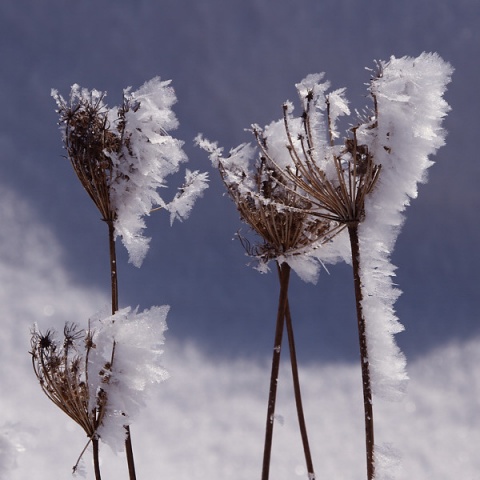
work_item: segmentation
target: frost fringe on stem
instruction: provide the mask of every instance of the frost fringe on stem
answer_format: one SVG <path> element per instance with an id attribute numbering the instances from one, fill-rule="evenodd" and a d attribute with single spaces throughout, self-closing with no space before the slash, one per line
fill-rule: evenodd
<path id="1" fill-rule="evenodd" d="M 219 171 L 222 179 L 243 220 L 261 239 L 262 243 L 253 246 L 246 238 L 241 237 L 241 241 L 248 254 L 256 258 L 258 263 L 257 268 L 261 271 L 265 271 L 270 260 L 275 260 L 279 279 L 280 287 L 274 342 L 266 424 L 262 479 L 269 479 L 269 474 L 279 368 L 284 327 L 286 322 L 297 410 L 308 475 L 312 480 L 315 476 L 303 410 L 292 322 L 288 299 L 288 290 L 291 266 L 290 260 L 297 269 L 302 262 L 291 260 L 301 258 L 305 249 L 315 248 L 327 241 L 325 234 L 332 231 L 329 221 L 321 222 L 313 221 L 307 213 L 311 206 L 310 202 L 293 194 L 295 185 L 287 180 L 275 166 L 267 154 L 269 147 L 263 134 L 258 128 L 254 127 L 253 133 L 258 144 L 259 156 L 252 171 L 250 167 L 251 162 L 256 153 L 255 149 L 245 144 L 231 151 L 229 157 L 223 158 L 221 149 L 217 145 L 198 136 L 196 140 L 197 144 L 208 152 L 214 165 Z M 315 278 L 318 273 L 318 268 L 314 268 L 314 272 L 309 271 L 304 277 Z"/>

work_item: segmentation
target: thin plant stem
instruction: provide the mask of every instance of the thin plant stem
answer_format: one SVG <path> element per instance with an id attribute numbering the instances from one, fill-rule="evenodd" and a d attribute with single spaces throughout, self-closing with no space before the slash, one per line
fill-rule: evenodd
<path id="1" fill-rule="evenodd" d="M 131 436 L 131 432 L 129 426 L 125 426 L 127 434 L 126 440 L 125 441 L 126 453 L 129 475 L 129 480 L 136 480 L 136 475 L 132 443 Z"/>
<path id="2" fill-rule="evenodd" d="M 119 309 L 118 290 L 118 282 L 117 267 L 115 241 L 115 230 L 113 221 L 108 221 L 110 261 L 111 283 L 112 307 L 112 315 L 116 313 Z M 126 432 L 125 449 L 130 480 L 136 480 L 136 475 L 130 427 L 126 424 L 125 428 Z M 113 357 L 115 349 L 115 345 L 114 343 L 112 354 L 112 365 L 113 363 Z"/>
<path id="3" fill-rule="evenodd" d="M 268 480 L 269 476 L 272 443 L 275 411 L 277 389 L 280 363 L 281 349 L 282 341 L 283 337 L 284 323 L 288 301 L 288 289 L 290 273 L 290 268 L 288 264 L 284 263 L 279 267 L 280 289 L 273 352 L 269 395 L 267 411 L 265 439 L 262 474 L 262 480 Z"/>
<path id="4" fill-rule="evenodd" d="M 290 355 L 292 372 L 294 391 L 297 413 L 305 457 L 308 476 L 309 480 L 314 480 L 315 476 L 312 458 L 309 443 L 306 425 L 303 408 L 299 377 L 294 335 L 293 331 L 293 327 L 288 300 L 287 299 L 286 316 L 285 316 Z"/>
<path id="5" fill-rule="evenodd" d="M 101 480 L 100 466 L 99 457 L 99 441 L 95 434 L 92 438 L 93 456 L 94 469 L 95 477 L 96 480 Z"/>
<path id="6" fill-rule="evenodd" d="M 360 276 L 360 254 L 358 234 L 358 224 L 348 225 L 351 248 L 354 283 L 360 351 L 364 405 L 365 427 L 366 452 L 367 468 L 367 476 L 368 480 L 373 480 L 375 472 L 374 453 L 374 430 L 373 407 L 368 348 L 366 334 L 366 327 L 362 304 L 363 297 Z"/>
<path id="7" fill-rule="evenodd" d="M 108 221 L 109 239 L 110 266 L 111 279 L 112 315 L 113 315 L 119 310 L 118 291 L 117 263 L 116 258 L 115 235 L 115 229 L 113 221 Z"/>

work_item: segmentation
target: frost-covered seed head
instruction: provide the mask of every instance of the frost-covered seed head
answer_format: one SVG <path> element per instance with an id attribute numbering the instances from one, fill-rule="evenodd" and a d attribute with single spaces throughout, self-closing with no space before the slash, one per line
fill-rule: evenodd
<path id="1" fill-rule="evenodd" d="M 219 171 L 227 191 L 237 207 L 241 218 L 262 239 L 262 243 L 252 246 L 247 239 L 240 237 L 243 245 L 249 254 L 264 262 L 286 255 L 294 255 L 313 244 L 322 240 L 328 228 L 326 223 L 312 222 L 308 212 L 312 206 L 304 199 L 299 197 L 293 192 L 294 186 L 269 157 L 267 143 L 262 131 L 258 126 L 253 126 L 253 133 L 260 148 L 260 153 L 251 169 L 250 164 L 255 154 L 250 145 L 243 145 L 231 151 L 229 157 L 224 158 L 217 146 L 197 136 L 197 144 L 210 153 L 210 158 Z"/>
<path id="2" fill-rule="evenodd" d="M 79 329 L 76 324 L 68 323 L 64 329 L 64 339 L 62 343 L 55 339 L 55 335 L 52 330 L 42 333 L 36 329 L 32 330 L 31 349 L 32 362 L 35 374 L 43 391 L 52 402 L 83 428 L 89 438 L 93 436 L 101 423 L 105 412 L 105 401 L 97 399 L 95 408 L 91 410 L 91 393 L 88 383 L 88 364 L 89 346 L 84 350 L 84 342 L 85 332 Z M 92 335 L 88 332 L 87 337 Z"/>
<path id="3" fill-rule="evenodd" d="M 183 142 L 171 136 L 168 132 L 179 126 L 172 109 L 176 97 L 170 81 L 162 81 L 157 76 L 133 92 L 125 88 L 122 106 L 110 108 L 104 102 L 106 94 L 95 90 L 82 89 L 77 85 L 73 85 L 68 102 L 55 89 L 51 93 L 57 103 L 63 137 L 68 156 L 80 181 L 99 210 L 104 220 L 114 227 L 115 237 L 119 236 L 128 251 L 130 263 L 140 266 L 149 248 L 149 239 L 142 234 L 146 226 L 144 217 L 157 209 L 167 209 L 172 218 L 186 219 L 195 201 L 207 186 L 207 175 L 197 172 L 187 172 L 186 184 L 170 203 L 164 202 L 158 190 L 166 186 L 166 177 L 178 171 L 180 163 L 186 162 L 187 158 L 182 148 Z"/>
<path id="4" fill-rule="evenodd" d="M 67 153 L 76 174 L 85 189 L 101 213 L 103 220 L 113 222 L 116 216 L 115 209 L 111 204 L 110 189 L 114 174 L 114 168 L 111 158 L 111 153 L 118 153 L 121 149 L 121 137 L 116 129 L 112 129 L 109 119 L 109 109 L 104 103 L 105 94 L 94 90 L 90 92 L 74 84 L 71 91 L 69 101 L 67 101 L 54 90 L 52 93 L 58 105 L 59 123 L 63 131 L 63 137 Z"/>
<path id="5" fill-rule="evenodd" d="M 284 170 L 289 179 L 297 188 L 296 193 L 303 198 L 307 196 L 312 203 L 311 214 L 321 219 L 332 221 L 334 225 L 348 226 L 362 221 L 365 214 L 365 198 L 373 190 L 380 172 L 380 165 L 375 164 L 373 156 L 366 145 L 360 144 L 357 138 L 357 127 L 350 129 L 351 136 L 345 139 L 344 145 L 335 145 L 334 141 L 339 135 L 336 129 L 336 120 L 340 114 L 349 113 L 343 89 L 327 94 L 326 85 L 318 86 L 304 86 L 305 81 L 297 86 L 303 107 L 301 118 L 301 128 L 297 130 L 295 139 L 292 132 L 292 122 L 296 121 L 289 112 L 288 108 L 284 107 L 284 123 L 287 140 L 286 148 L 294 166 Z M 325 110 L 326 118 L 323 114 Z"/>

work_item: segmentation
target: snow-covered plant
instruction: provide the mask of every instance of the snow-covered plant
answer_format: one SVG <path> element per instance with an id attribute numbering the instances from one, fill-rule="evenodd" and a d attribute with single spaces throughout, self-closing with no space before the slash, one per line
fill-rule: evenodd
<path id="1" fill-rule="evenodd" d="M 276 148 L 267 144 L 266 135 L 254 126 L 253 132 L 260 147 L 258 151 L 249 144 L 243 144 L 229 152 L 228 157 L 223 157 L 221 148 L 199 135 L 196 139 L 197 144 L 208 152 L 213 165 L 219 170 L 222 180 L 242 219 L 257 235 L 261 241 L 254 246 L 245 238 L 240 239 L 248 253 L 258 260 L 257 268 L 261 271 L 267 271 L 269 260 L 275 260 L 280 284 L 279 303 L 277 313 L 267 414 L 262 478 L 267 479 L 269 474 L 278 379 L 284 326 L 286 323 L 297 408 L 307 469 L 311 478 L 315 476 L 309 445 L 301 398 L 292 322 L 288 300 L 288 291 L 291 266 L 306 280 L 310 280 L 318 275 L 318 263 L 310 261 L 305 252 L 317 248 L 328 240 L 334 231 L 329 220 L 321 222 L 309 215 L 312 203 L 306 198 L 301 198 L 295 193 L 296 187 L 281 171 L 266 151 Z M 278 124 L 273 124 L 266 129 L 278 132 Z M 282 150 L 278 149 L 277 161 L 280 161 Z"/>
<path id="2" fill-rule="evenodd" d="M 442 97 L 454 69 L 436 54 L 423 53 L 417 58 L 404 57 L 378 63 L 369 85 L 373 106 L 371 113 L 360 117 L 341 141 L 338 129 L 339 117 L 350 114 L 344 88 L 329 92 L 329 83 L 323 80 L 325 74 L 312 74 L 296 85 L 302 106 L 301 115 L 295 116 L 292 102 L 286 102 L 283 107 L 283 119 L 261 129 L 254 124 L 253 129 L 260 152 L 260 165 L 268 165 L 261 173 L 257 188 L 252 176 L 245 172 L 245 165 L 254 154 L 250 146 L 241 146 L 224 159 L 216 145 L 197 140 L 208 151 L 220 170 L 225 183 L 242 216 L 260 235 L 264 236 L 244 212 L 251 206 L 256 213 L 259 205 L 268 205 L 268 219 L 275 212 L 301 214 L 305 237 L 312 238 L 311 232 L 321 231 L 322 241 L 303 244 L 298 252 L 304 260 L 296 265 L 300 274 L 308 278 L 308 272 L 316 272 L 315 262 L 334 262 L 340 257 L 352 264 L 363 384 L 368 479 L 381 478 L 383 473 L 375 469 L 373 409 L 373 393 L 393 400 L 401 395 L 406 382 L 405 359 L 392 336 L 404 329 L 395 314 L 394 303 L 401 292 L 392 283 L 395 268 L 389 260 L 403 220 L 403 212 L 411 199 L 416 197 L 418 184 L 426 180 L 426 170 L 433 163 L 429 158 L 444 143 L 445 133 L 440 124 L 450 108 Z M 264 185 L 270 189 L 288 193 L 265 200 L 262 190 Z M 283 256 L 283 260 L 294 265 L 295 256 Z M 241 197 L 246 207 L 239 206 Z M 276 251 L 273 256 L 279 258 L 280 252 Z M 314 230 L 316 222 L 321 230 Z"/>
<path id="3" fill-rule="evenodd" d="M 253 245 L 245 238 L 240 238 L 248 253 L 257 260 L 256 268 L 262 272 L 267 272 L 269 260 L 276 260 L 280 263 L 291 263 L 295 271 L 296 264 L 295 259 L 302 261 L 305 251 L 316 248 L 326 241 L 326 232 L 330 230 L 329 221 L 319 222 L 310 217 L 311 202 L 306 198 L 300 198 L 295 192 L 296 186 L 287 179 L 277 166 L 268 156 L 263 154 L 266 148 L 266 138 L 259 132 L 258 127 L 254 127 L 254 132 L 259 142 L 263 147 L 260 153 L 249 144 L 243 144 L 229 152 L 227 157 L 222 156 L 223 151 L 216 143 L 210 142 L 199 135 L 196 139 L 197 144 L 208 152 L 213 165 L 218 169 L 227 191 L 237 207 L 241 218 L 257 235 L 259 242 Z M 310 281 L 316 276 L 316 272 L 307 273 L 307 269 L 298 268 L 299 275 Z"/>
<path id="4" fill-rule="evenodd" d="M 139 90 L 124 89 L 122 106 L 111 108 L 105 103 L 106 93 L 73 85 L 68 102 L 55 89 L 51 92 L 57 104 L 61 130 L 68 157 L 80 181 L 99 211 L 108 228 L 111 281 L 111 318 L 97 321 L 101 326 L 95 338 L 90 327 L 87 331 L 85 351 L 78 355 L 78 327 L 66 326 L 64 342 L 73 344 L 62 351 L 47 332 L 45 336 L 34 330 L 32 336 L 32 354 L 37 377 L 50 399 L 82 426 L 93 443 L 94 449 L 96 479 L 101 480 L 98 453 L 98 437 L 112 445 L 111 424 L 114 417 L 121 424 L 130 480 L 136 477 L 130 430 L 130 419 L 143 400 L 136 394 L 143 390 L 147 381 L 144 374 L 164 379 L 165 373 L 156 366 L 157 350 L 155 346 L 162 338 L 166 308 L 153 307 L 151 311 L 140 314 L 126 310 L 119 311 L 118 286 L 118 270 L 115 241 L 119 236 L 129 253 L 129 261 L 139 268 L 149 248 L 149 239 L 143 235 L 146 225 L 143 217 L 158 209 L 164 209 L 170 212 L 171 221 L 188 218 L 194 203 L 207 187 L 207 174 L 187 170 L 185 183 L 169 204 L 158 194 L 158 189 L 166 186 L 166 177 L 178 171 L 180 164 L 188 159 L 182 149 L 183 143 L 167 133 L 176 128 L 178 123 L 171 107 L 177 100 L 169 81 L 162 81 L 157 77 L 145 83 Z M 103 374 L 88 374 L 89 362 L 94 358 L 101 358 L 95 371 Z M 152 327 L 150 318 L 158 315 L 162 317 L 156 327 Z M 50 359 L 54 363 L 62 360 L 54 372 L 48 369 Z M 89 380 L 98 382 L 94 388 L 89 384 Z M 135 344 L 128 343 L 132 338 L 137 339 Z"/>
<path id="5" fill-rule="evenodd" d="M 160 196 L 158 189 L 166 186 L 166 177 L 177 172 L 181 163 L 186 162 L 187 158 L 182 148 L 183 142 L 171 136 L 168 132 L 178 127 L 178 122 L 172 110 L 176 97 L 170 81 L 162 81 L 157 77 L 143 84 L 139 90 L 132 92 L 130 88 L 124 90 L 122 106 L 110 108 L 105 102 L 106 93 L 73 85 L 68 102 L 55 89 L 51 92 L 57 104 L 63 138 L 67 154 L 80 181 L 100 212 L 103 219 L 112 230 L 114 237 L 120 236 L 129 254 L 129 261 L 139 268 L 147 252 L 150 239 L 142 235 L 145 228 L 144 216 L 149 215 L 152 210 L 162 208 L 171 212 L 171 220 L 187 218 L 195 201 L 207 187 L 207 173 L 187 171 L 185 184 L 171 202 L 167 202 Z"/>
<path id="6" fill-rule="evenodd" d="M 402 391 L 406 380 L 405 359 L 395 343 L 393 335 L 403 329 L 395 314 L 393 305 L 400 292 L 393 285 L 394 268 L 390 262 L 390 256 L 403 219 L 402 213 L 411 198 L 416 196 L 418 183 L 424 181 L 426 169 L 432 164 L 428 157 L 443 145 L 445 133 L 441 127 L 441 123 L 449 108 L 443 97 L 453 69 L 437 55 L 424 53 L 417 58 L 406 57 L 378 63 L 378 70 L 372 78 L 369 89 L 374 105 L 374 113 L 352 128 L 343 145 L 336 146 L 334 140 L 338 136 L 335 125 L 338 112 L 347 112 L 343 91 L 326 94 L 327 84 L 321 83 L 322 75 L 310 76 L 297 86 L 303 105 L 304 134 L 299 136 L 296 145 L 290 133 L 288 146 L 295 169 L 287 168 L 288 178 L 313 201 L 312 214 L 322 219 L 328 218 L 347 228 L 349 235 L 354 278 L 364 395 L 368 479 L 375 476 L 375 467 L 372 392 L 387 398 L 396 398 Z M 289 131 L 289 107 L 285 105 L 285 129 Z"/>
<path id="7" fill-rule="evenodd" d="M 93 446 L 95 476 L 100 479 L 99 438 L 117 451 L 124 444 L 126 434 L 125 425 L 129 425 L 143 402 L 148 387 L 165 379 L 167 375 L 159 361 L 162 351 L 163 333 L 166 328 L 165 318 L 169 307 L 154 307 L 141 313 L 125 308 L 110 316 L 98 315 L 90 321 L 87 330 L 82 330 L 78 325 L 69 323 L 64 327 L 63 340 L 59 340 L 52 329 L 42 333 L 36 328 L 32 331 L 31 352 L 33 368 L 42 389 L 52 402 L 83 428 Z M 78 466 L 78 460 L 74 472 Z"/>

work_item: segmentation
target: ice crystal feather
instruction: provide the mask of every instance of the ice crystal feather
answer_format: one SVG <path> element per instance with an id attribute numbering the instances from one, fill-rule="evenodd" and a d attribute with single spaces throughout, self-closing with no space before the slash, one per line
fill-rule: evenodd
<path id="1" fill-rule="evenodd" d="M 178 171 L 180 164 L 188 160 L 182 148 L 184 143 L 168 134 L 179 124 L 171 108 L 177 100 L 170 81 L 162 81 L 156 76 L 136 91 L 124 89 L 122 106 L 110 108 L 105 102 L 106 93 L 73 86 L 67 101 L 56 90 L 52 90 L 52 95 L 56 101 L 67 154 L 80 181 L 102 215 L 102 219 L 114 226 L 115 236 L 119 236 L 128 251 L 130 260 L 136 267 L 141 265 L 149 247 L 149 240 L 143 233 L 146 226 L 144 218 L 153 210 L 163 208 L 171 211 L 176 218 L 187 218 L 195 201 L 207 186 L 207 175 L 196 172 L 196 181 L 192 181 L 192 173 L 188 171 L 182 197 L 176 196 L 171 206 L 159 195 L 159 189 L 166 186 L 166 177 Z"/>

